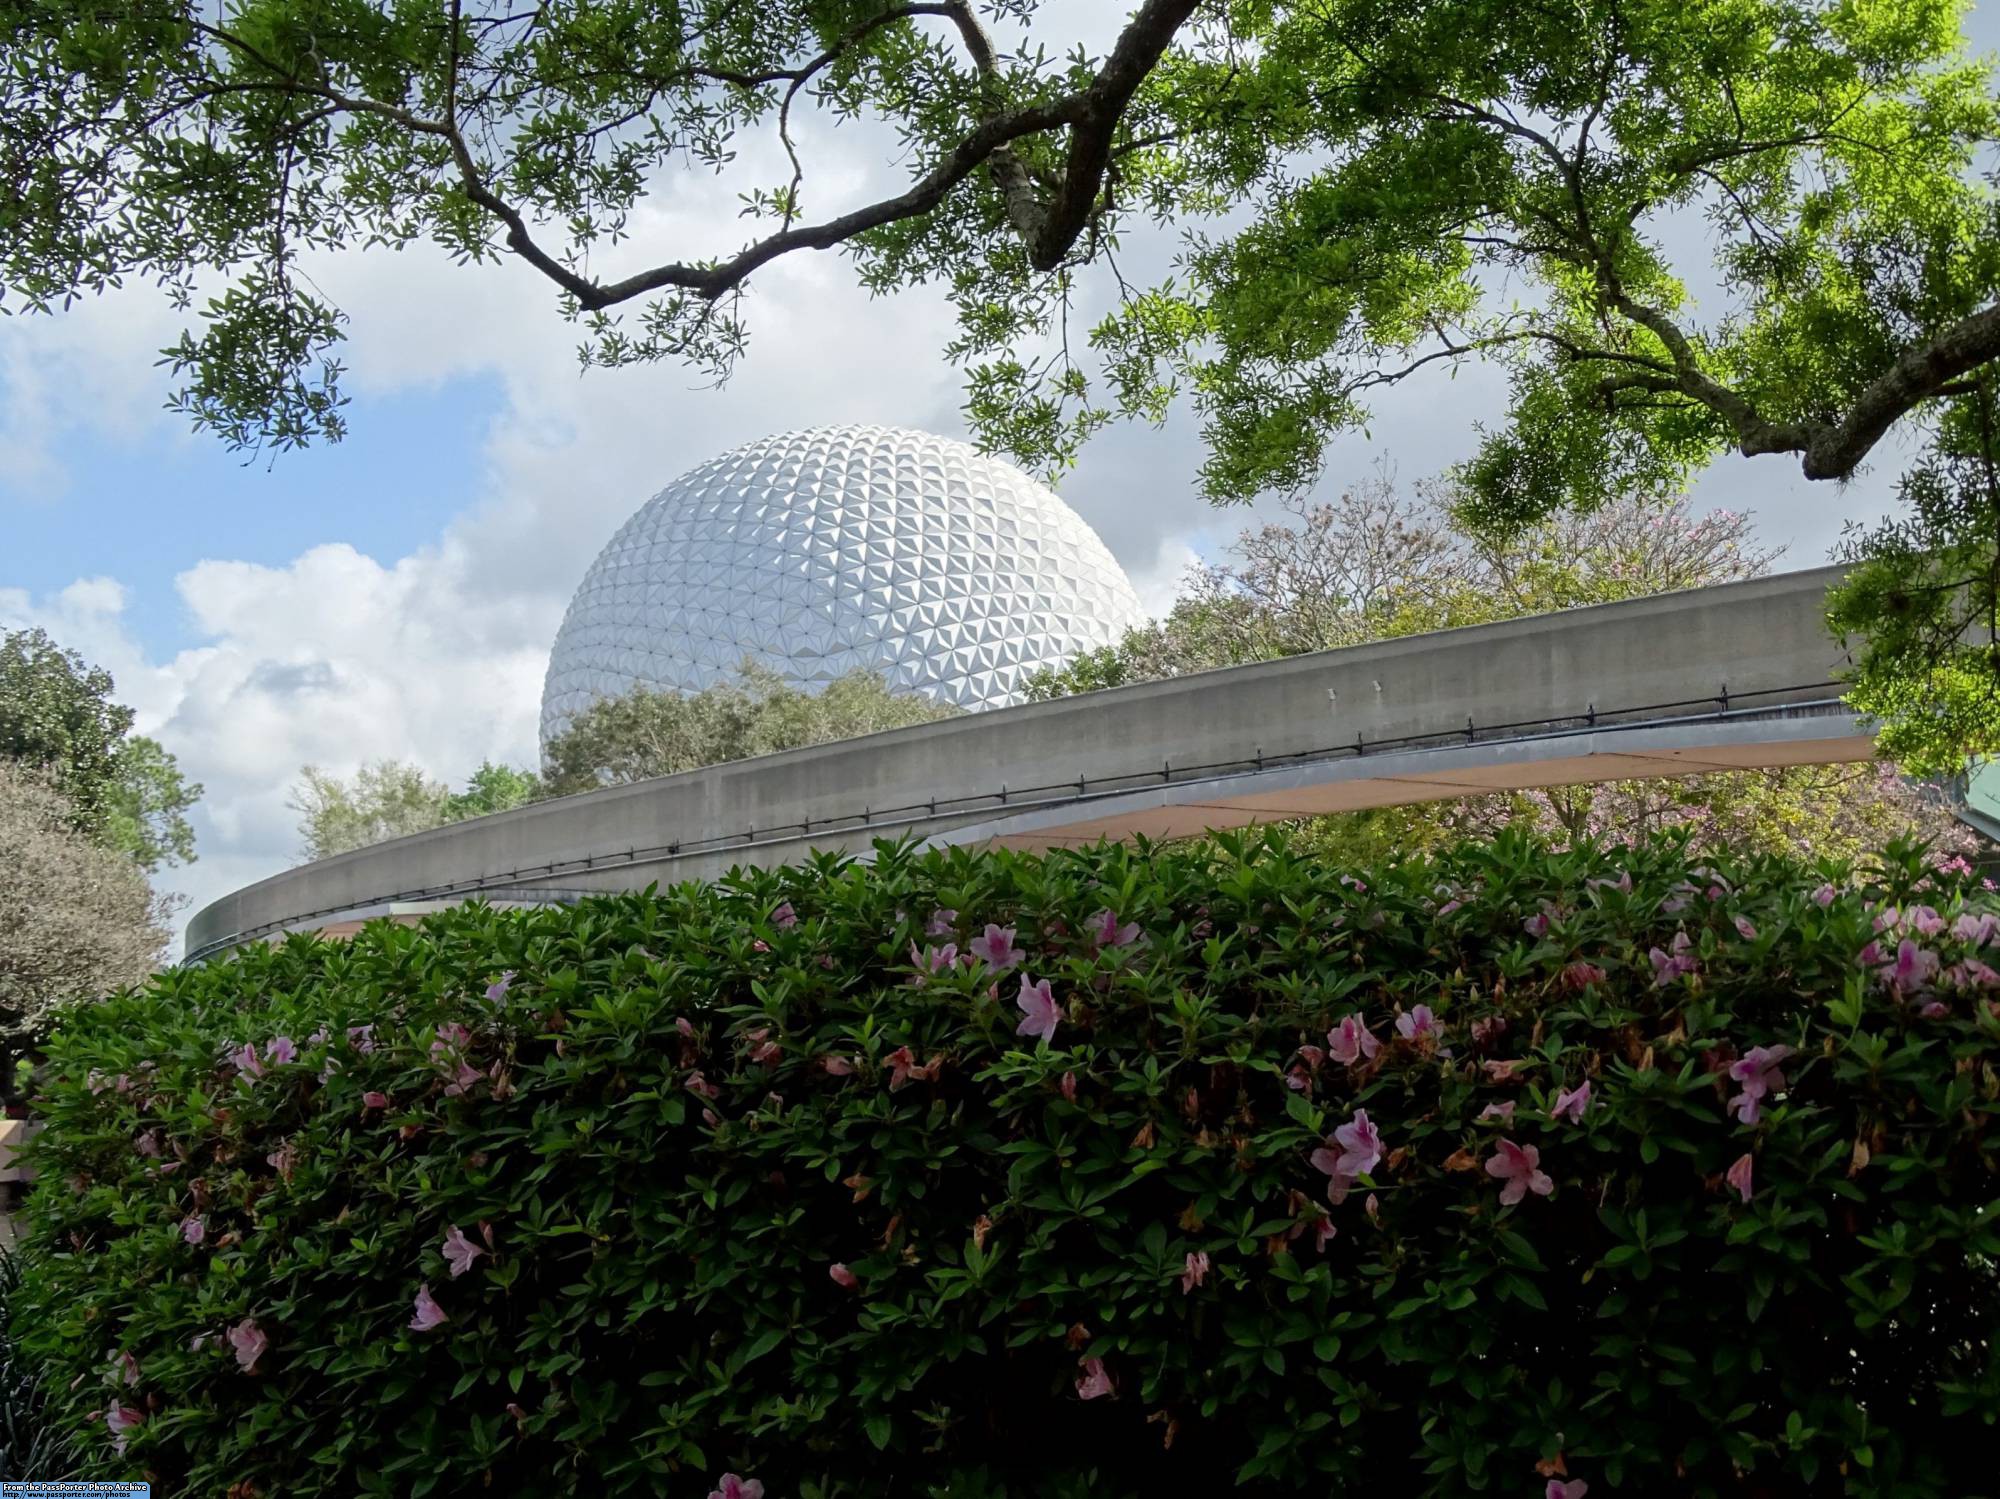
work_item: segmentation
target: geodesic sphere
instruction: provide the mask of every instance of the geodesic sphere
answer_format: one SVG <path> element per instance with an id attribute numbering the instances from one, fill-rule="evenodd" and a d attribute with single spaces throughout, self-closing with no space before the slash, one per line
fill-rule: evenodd
<path id="1" fill-rule="evenodd" d="M 713 459 L 676 480 L 633 515 L 598 556 L 574 596 L 555 642 L 544 689 L 540 732 L 545 745 L 594 701 L 642 687 L 691 692 L 734 678 L 745 660 L 757 660 L 796 685 L 813 689 L 859 668 L 877 671 L 897 690 L 918 692 L 972 710 L 1011 704 L 1029 674 L 1114 642 L 1145 617 L 1121 568 L 1088 524 L 1043 484 L 959 441 L 905 429 L 847 425 L 774 435 Z"/>

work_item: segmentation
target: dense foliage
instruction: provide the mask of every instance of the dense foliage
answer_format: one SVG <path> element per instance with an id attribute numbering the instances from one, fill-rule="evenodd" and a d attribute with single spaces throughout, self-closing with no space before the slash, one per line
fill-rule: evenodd
<path id="1" fill-rule="evenodd" d="M 1966 1495 L 1990 1487 L 2000 1224 L 1995 916 L 1908 850 L 1861 874 L 1770 859 L 1697 866 L 1676 841 L 1554 855 L 1516 839 L 1349 873 L 1261 839 L 1031 855 L 903 850 L 522 914 L 470 908 L 328 944 L 300 938 L 185 972 L 79 1014 L 50 1049 L 23 1325 L 99 1475 L 150 1473 L 165 1495 L 728 1494 L 1026 1496 L 1249 1493 Z"/>
<path id="2" fill-rule="evenodd" d="M 172 904 L 151 890 L 141 869 L 123 853 L 98 843 L 76 829 L 71 805 L 50 783 L 12 763 L 0 758 L 0 1097 L 13 1094 L 14 1058 L 35 1046 L 63 1006 L 141 982 L 160 960 L 168 939 L 166 920 Z"/>
<path id="3" fill-rule="evenodd" d="M 70 1478 L 75 1455 L 75 1437 L 50 1418 L 46 1376 L 39 1362 L 22 1351 L 13 1319 L 13 1304 L 20 1277 L 20 1262 L 13 1253 L 0 1249 L 0 1480 L 53 1482 Z"/>
<path id="4" fill-rule="evenodd" d="M 50 780 L 66 802 L 73 825 L 128 856 L 145 869 L 194 860 L 192 828 L 185 817 L 204 789 L 184 779 L 173 756 L 154 740 L 131 734 L 134 710 L 113 700 L 114 683 L 109 673 L 59 645 L 39 628 L 0 633 L 0 760 L 23 766 Z"/>
<path id="5" fill-rule="evenodd" d="M 1295 519 L 1244 529 L 1226 558 L 1191 569 L 1170 612 L 1116 642 L 1028 679 L 1027 697 L 1040 700 L 1253 661 L 1742 579 L 1764 573 L 1776 555 L 1755 545 L 1748 516 L 1726 511 L 1698 514 L 1685 502 L 1619 501 L 1587 514 L 1563 514 L 1502 539 L 1465 528 L 1455 513 L 1461 493 L 1435 484 L 1407 490 L 1380 476 L 1331 500 L 1294 504 Z M 1852 858 L 1900 837 L 1918 837 L 1945 854 L 1974 854 L 1981 841 L 1957 819 L 1943 787 L 1907 779 L 1890 764 L 1795 767 L 1519 791 L 1313 819 L 1305 837 L 1336 858 L 1371 859 L 1524 826 L 1558 847 L 1577 840 L 1636 839 L 1670 826 L 1688 830 L 1693 850 L 1750 849 Z"/>

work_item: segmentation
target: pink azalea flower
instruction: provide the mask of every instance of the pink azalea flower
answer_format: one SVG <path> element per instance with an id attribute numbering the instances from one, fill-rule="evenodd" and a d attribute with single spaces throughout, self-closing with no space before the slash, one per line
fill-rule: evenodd
<path id="1" fill-rule="evenodd" d="M 1523 922 L 1523 926 L 1528 935 L 1538 938 L 1546 937 L 1551 923 L 1546 913 L 1539 913 L 1529 917 Z"/>
<path id="2" fill-rule="evenodd" d="M 1285 1075 L 1285 1085 L 1292 1091 L 1303 1093 L 1309 1090 L 1312 1084 L 1311 1074 L 1302 1066 L 1294 1065 Z"/>
<path id="3" fill-rule="evenodd" d="M 114 1437 L 114 1451 L 121 1456 L 125 1453 L 127 1440 L 126 1433 L 143 1424 L 147 1414 L 142 1410 L 114 1402 L 105 1417 L 107 1429 Z"/>
<path id="4" fill-rule="evenodd" d="M 1471 1033 L 1476 1046 L 1485 1046 L 1507 1031 L 1508 1023 L 1504 1016 L 1490 1016 L 1472 1022 Z"/>
<path id="5" fill-rule="evenodd" d="M 795 909 L 790 902 L 786 901 L 777 906 L 772 913 L 770 919 L 773 926 L 780 930 L 790 930 L 796 927 L 798 919 Z"/>
<path id="6" fill-rule="evenodd" d="M 371 1090 L 364 1093 L 363 1100 L 365 1109 L 381 1110 L 390 1107 L 392 1101 L 388 1095 L 379 1091 Z"/>
<path id="7" fill-rule="evenodd" d="M 988 923 L 982 936 L 972 940 L 969 947 L 972 954 L 996 969 L 1004 971 L 1018 964 L 1025 955 L 1024 951 L 1014 946 L 1016 928 L 1005 928 Z"/>
<path id="8" fill-rule="evenodd" d="M 698 1095 L 712 1100 L 720 1097 L 720 1088 L 706 1080 L 702 1072 L 698 1070 L 691 1073 L 683 1085 L 685 1089 Z"/>
<path id="9" fill-rule="evenodd" d="M 1824 883 L 1813 891 L 1810 897 L 1814 904 L 1823 909 L 1830 907 L 1837 895 L 1836 887 L 1830 883 Z"/>
<path id="10" fill-rule="evenodd" d="M 1745 1153 L 1727 1170 L 1726 1179 L 1729 1186 L 1739 1192 L 1741 1201 L 1745 1203 L 1751 1200 L 1753 1193 L 1753 1181 L 1754 1161 L 1751 1153 Z"/>
<path id="11" fill-rule="evenodd" d="M 1464 904 L 1463 899 L 1453 898 L 1437 908 L 1436 915 L 1440 917 L 1444 917 L 1462 908 Z"/>
<path id="12" fill-rule="evenodd" d="M 1605 969 L 1588 961 L 1578 960 L 1567 965 L 1562 972 L 1562 979 L 1567 988 L 1582 990 L 1593 984 L 1603 983 L 1606 977 Z"/>
<path id="13" fill-rule="evenodd" d="M 1991 941 L 1997 928 L 2000 928 L 2000 919 L 1988 912 L 1976 916 L 1970 912 L 1964 912 L 1957 917 L 1952 926 L 1954 937 L 1970 946 L 1982 946 Z"/>
<path id="14" fill-rule="evenodd" d="M 676 1017 L 675 1022 L 676 1029 L 681 1036 L 691 1038 L 694 1034 L 694 1027 L 691 1021 L 685 1017 Z"/>
<path id="15" fill-rule="evenodd" d="M 1947 970 L 1943 977 L 1953 988 L 1992 988 L 2000 985 L 2000 973 L 1979 959 L 1967 958 Z"/>
<path id="16" fill-rule="evenodd" d="M 1133 944 L 1140 936 L 1140 928 L 1137 923 L 1120 924 L 1115 912 L 1108 908 L 1101 910 L 1090 918 L 1089 926 L 1096 945 L 1101 949 L 1121 948 Z"/>
<path id="17" fill-rule="evenodd" d="M 846 1057 L 829 1055 L 821 1059 L 821 1066 L 829 1075 L 839 1077 L 853 1075 L 856 1070 L 853 1061 Z"/>
<path id="18" fill-rule="evenodd" d="M 1545 1493 L 1545 1499 L 1583 1499 L 1589 1488 L 1588 1483 L 1580 1479 L 1567 1481 L 1551 1478 L 1548 1482 Z"/>
<path id="19" fill-rule="evenodd" d="M 934 1057 L 929 1063 L 919 1066 L 911 1049 L 906 1045 L 898 1048 L 885 1058 L 891 1069 L 891 1091 L 898 1089 L 911 1080 L 928 1081 L 936 1077 L 942 1062 L 942 1057 Z"/>
<path id="20" fill-rule="evenodd" d="M 1899 941 L 1895 958 L 1879 967 L 1877 973 L 1884 983 L 1900 992 L 1913 992 L 1923 987 L 1938 970 L 1937 954 L 1919 946 L 1908 937 Z"/>
<path id="21" fill-rule="evenodd" d="M 179 1227 L 185 1243 L 192 1246 L 199 1246 L 205 1241 L 205 1221 L 200 1216 L 190 1216 L 183 1219 Z"/>
<path id="22" fill-rule="evenodd" d="M 1184 1272 L 1180 1279 L 1180 1285 L 1184 1295 L 1189 1293 L 1195 1288 L 1202 1284 L 1210 1268 L 1210 1260 L 1206 1251 L 1191 1251 L 1185 1257 Z"/>
<path id="23" fill-rule="evenodd" d="M 471 1042 L 471 1034 L 466 1027 L 456 1021 L 437 1026 L 430 1050 L 431 1057 L 437 1058 L 452 1050 L 463 1049 Z"/>
<path id="24" fill-rule="evenodd" d="M 1783 1089 L 1787 1085 L 1779 1065 L 1793 1053 L 1789 1045 L 1753 1048 L 1728 1068 L 1729 1076 L 1741 1085 L 1741 1091 L 1729 1100 L 1729 1107 L 1745 1125 L 1759 1122 L 1761 1101 L 1769 1094 Z"/>
<path id="25" fill-rule="evenodd" d="M 228 1060 L 236 1066 L 241 1073 L 254 1077 L 261 1076 L 264 1070 L 259 1060 L 254 1043 L 245 1043 L 241 1048 L 230 1054 Z"/>
<path id="26" fill-rule="evenodd" d="M 1021 977 L 1021 991 L 1016 1002 L 1023 1015 L 1016 1034 L 1038 1036 L 1047 1042 L 1052 1040 L 1058 1025 L 1059 1011 L 1053 999 L 1049 982 L 1044 980 L 1031 984 L 1025 974 Z"/>
<path id="27" fill-rule="evenodd" d="M 1380 1135 L 1370 1121 L 1365 1110 L 1356 1110 L 1349 1123 L 1335 1129 L 1334 1138 L 1342 1150 L 1338 1163 L 1339 1174 L 1354 1177 L 1370 1173 L 1380 1161 L 1382 1153 Z"/>
<path id="28" fill-rule="evenodd" d="M 1586 881 L 1587 888 L 1615 888 L 1626 894 L 1631 893 L 1633 887 L 1631 875 L 1625 871 L 1621 871 L 1617 879 L 1601 878 L 1593 878 Z"/>
<path id="29" fill-rule="evenodd" d="M 295 1170 L 297 1162 L 297 1154 L 293 1144 L 288 1140 L 276 1151 L 268 1154 L 266 1158 L 267 1164 L 277 1171 L 282 1179 L 289 1181 Z"/>
<path id="30" fill-rule="evenodd" d="M 462 1059 L 457 1063 L 453 1081 L 443 1089 L 444 1096 L 461 1096 L 467 1094 L 471 1088 L 483 1079 L 484 1074 Z"/>
<path id="31" fill-rule="evenodd" d="M 119 1365 L 119 1376 L 128 1387 L 137 1387 L 141 1380 L 141 1370 L 137 1360 L 129 1351 L 121 1350 L 114 1357 L 113 1362 Z"/>
<path id="32" fill-rule="evenodd" d="M 1928 905 L 1920 905 L 1910 908 L 1906 913 L 1906 921 L 1920 936 L 1934 937 L 1944 930 L 1946 923 L 1936 910 Z"/>
<path id="33" fill-rule="evenodd" d="M 227 1340 L 234 1352 L 239 1368 L 245 1372 L 255 1372 L 255 1365 L 268 1346 L 268 1339 L 252 1318 L 246 1318 L 227 1330 Z"/>
<path id="34" fill-rule="evenodd" d="M 719 1486 L 708 1495 L 708 1499 L 764 1499 L 764 1487 L 761 1481 L 741 1478 L 733 1473 L 724 1473 L 719 1482 Z"/>
<path id="35" fill-rule="evenodd" d="M 770 951 L 769 944 L 760 938 L 752 940 L 751 947 L 752 951 L 762 954 Z"/>
<path id="36" fill-rule="evenodd" d="M 748 1033 L 747 1039 L 754 1044 L 749 1056 L 751 1062 L 764 1065 L 774 1064 L 782 1054 L 781 1045 L 769 1039 L 769 1027 L 762 1027 Z"/>
<path id="37" fill-rule="evenodd" d="M 1490 1080 L 1496 1083 L 1507 1083 L 1515 1081 L 1526 1064 L 1522 1059 L 1506 1059 L 1504 1060 L 1488 1060 L 1480 1063 Z"/>
<path id="38" fill-rule="evenodd" d="M 941 908 L 933 912 L 926 927 L 926 935 L 935 936 L 947 936 L 954 932 L 958 914 L 957 910 Z"/>
<path id="39" fill-rule="evenodd" d="M 1380 1042 L 1368 1029 L 1364 1021 L 1357 1015 L 1350 1014 L 1340 1020 L 1328 1034 L 1328 1053 L 1336 1062 L 1351 1066 L 1364 1057 L 1372 1059 L 1379 1053 Z"/>
<path id="40" fill-rule="evenodd" d="M 160 1137 L 159 1131 L 151 1130 L 137 1137 L 134 1142 L 134 1150 L 138 1155 L 148 1158 L 158 1158 L 161 1152 Z"/>
<path id="41" fill-rule="evenodd" d="M 1366 1197 L 1363 1204 L 1364 1212 L 1371 1222 L 1379 1225 L 1379 1201 L 1377 1195 L 1371 1192 Z"/>
<path id="42" fill-rule="evenodd" d="M 1878 965 L 1885 961 L 1885 956 L 1878 941 L 1871 940 L 1856 956 L 1857 966 L 1870 967 Z"/>
<path id="43" fill-rule="evenodd" d="M 1591 1084 L 1587 1078 L 1575 1089 L 1559 1093 L 1551 1111 L 1551 1116 L 1555 1118 L 1568 1118 L 1570 1122 L 1580 1124 L 1589 1106 L 1591 1099 Z"/>
<path id="44" fill-rule="evenodd" d="M 1757 928 L 1748 918 L 1738 915 L 1733 918 L 1733 923 L 1740 936 L 1747 941 L 1755 941 L 1758 935 Z"/>
<path id="45" fill-rule="evenodd" d="M 1509 1100 L 1504 1102 L 1492 1103 L 1485 1106 L 1477 1117 L 1481 1121 L 1492 1117 L 1510 1121 L 1517 1107 L 1515 1101 Z"/>
<path id="46" fill-rule="evenodd" d="M 958 952 L 955 944 L 947 944 L 940 948 L 926 948 L 920 951 L 913 940 L 910 946 L 912 964 L 921 971 L 912 979 L 913 986 L 922 987 L 930 976 L 950 969 L 958 958 Z"/>
<path id="47" fill-rule="evenodd" d="M 838 1285 L 844 1289 L 851 1290 L 856 1289 L 860 1284 L 858 1276 L 844 1263 L 837 1262 L 829 1266 L 829 1277 Z"/>
<path id="48" fill-rule="evenodd" d="M 451 1278 L 457 1278 L 472 1268 L 473 1262 L 487 1251 L 472 1243 L 455 1224 L 448 1228 L 443 1247 L 443 1253 L 449 1265 Z"/>
<path id="49" fill-rule="evenodd" d="M 1519 1203 L 1529 1191 L 1544 1196 L 1553 1191 L 1552 1179 L 1539 1169 L 1539 1151 L 1534 1145 L 1522 1146 L 1506 1139 L 1496 1141 L 1498 1151 L 1485 1162 L 1486 1173 L 1504 1182 L 1499 1199 L 1504 1207 Z"/>
<path id="50" fill-rule="evenodd" d="M 372 1053 L 376 1046 L 372 1035 L 373 1024 L 347 1027 L 347 1039 L 355 1050 L 363 1054 Z"/>
<path id="51" fill-rule="evenodd" d="M 265 1055 L 266 1059 L 281 1065 L 290 1063 L 296 1060 L 296 1048 L 290 1037 L 280 1035 L 267 1044 Z"/>
<path id="52" fill-rule="evenodd" d="M 1933 1000 L 1928 1002 L 1919 1009 L 1920 1018 L 1935 1019 L 1945 1018 L 1949 1013 L 1949 1007 L 1941 1001 Z"/>
<path id="53" fill-rule="evenodd" d="M 1089 1400 L 1112 1394 L 1113 1385 L 1101 1358 L 1091 1358 L 1083 1363 L 1084 1374 L 1074 1382 L 1079 1399 Z"/>
<path id="54" fill-rule="evenodd" d="M 1320 1068 L 1326 1059 L 1326 1053 L 1319 1047 L 1309 1044 L 1299 1046 L 1298 1054 L 1311 1070 L 1316 1071 Z"/>
<path id="55" fill-rule="evenodd" d="M 1060 1084 L 1060 1091 L 1065 1100 L 1073 1103 L 1077 1096 L 1077 1079 L 1074 1071 L 1067 1071 L 1063 1074 Z"/>
<path id="56" fill-rule="evenodd" d="M 498 1003 L 504 999 L 510 988 L 516 971 L 508 970 L 503 972 L 497 981 L 487 987 L 484 998 L 490 1003 Z"/>
<path id="57" fill-rule="evenodd" d="M 1396 1029 L 1404 1039 L 1413 1041 L 1420 1036 L 1439 1034 L 1441 1030 L 1430 1007 L 1424 1004 L 1418 1004 L 1410 1011 L 1397 1017 Z"/>
<path id="58" fill-rule="evenodd" d="M 431 1330 L 448 1320 L 446 1314 L 433 1297 L 426 1282 L 421 1284 L 414 1300 L 413 1316 L 407 1325 L 411 1330 L 422 1332 Z"/>
<path id="59" fill-rule="evenodd" d="M 1685 932 L 1677 932 L 1667 952 L 1655 946 L 1649 950 L 1649 958 L 1655 974 L 1654 987 L 1663 987 L 1682 975 L 1698 971 L 1698 961 L 1693 955 L 1691 942 Z"/>
<path id="60" fill-rule="evenodd" d="M 1901 911 L 1896 907 L 1890 906 L 1882 909 L 1873 917 L 1872 929 L 1878 933 L 1901 925 Z"/>

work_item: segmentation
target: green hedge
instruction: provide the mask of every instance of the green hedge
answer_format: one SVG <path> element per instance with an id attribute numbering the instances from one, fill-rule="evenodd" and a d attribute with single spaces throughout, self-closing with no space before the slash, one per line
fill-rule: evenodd
<path id="1" fill-rule="evenodd" d="M 1555 855 L 1516 841 L 1347 874 L 1256 837 L 1189 848 L 1024 856 L 880 850 L 872 867 L 838 862 L 525 914 L 470 908 L 335 944 L 301 940 L 186 972 L 79 1013 L 49 1049 L 25 1327 L 101 1476 L 149 1472 L 164 1495 L 700 1494 L 1038 1496 L 1194 1493 L 1944 1495 L 1993 1492 L 1999 1058 L 1990 916 L 1966 909 L 1967 883 L 1900 850 L 1865 877 L 1769 861 L 1691 870 L 1680 844 Z"/>

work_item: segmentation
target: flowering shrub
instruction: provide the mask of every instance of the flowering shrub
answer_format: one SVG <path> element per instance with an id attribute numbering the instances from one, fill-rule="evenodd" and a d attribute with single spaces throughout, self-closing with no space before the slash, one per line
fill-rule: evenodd
<path id="1" fill-rule="evenodd" d="M 155 981 L 79 1014 L 50 1047 L 23 1318 L 99 1475 L 150 1473 L 165 1495 L 1151 1495 L 1172 1493 L 1965 1495 L 1990 1486 L 2000 1219 L 1997 918 L 1905 852 L 1863 876 L 1775 861 L 1692 869 L 1681 843 L 1550 855 L 1518 839 L 1345 874 L 1249 836 L 1188 848 L 1023 855 L 905 850 L 530 913 L 468 908 L 335 944 L 299 939 Z"/>

